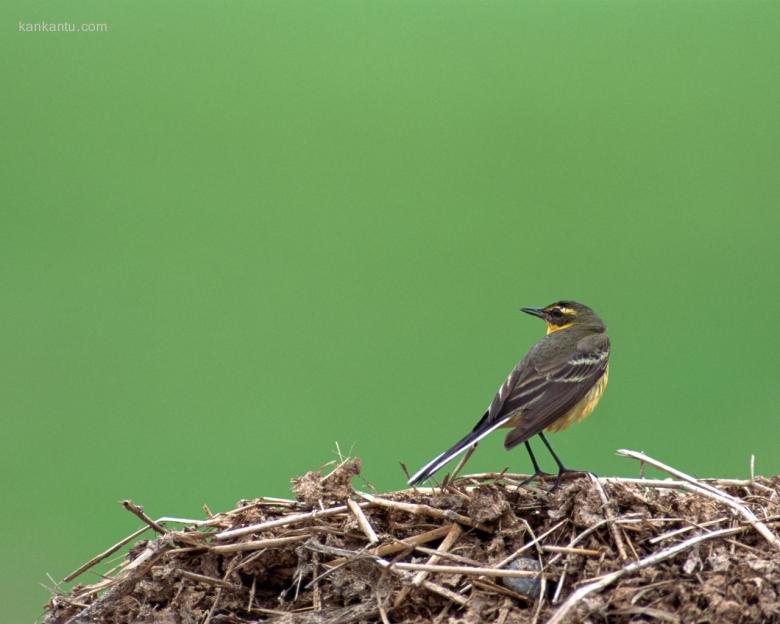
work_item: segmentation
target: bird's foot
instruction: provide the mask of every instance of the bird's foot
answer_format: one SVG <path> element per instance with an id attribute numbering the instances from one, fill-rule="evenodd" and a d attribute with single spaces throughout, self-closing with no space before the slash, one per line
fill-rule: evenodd
<path id="1" fill-rule="evenodd" d="M 548 477 L 552 477 L 554 474 L 546 472 L 539 470 L 537 471 L 522 481 L 517 485 L 522 486 L 526 485 L 529 483 L 536 480 L 543 480 Z"/>
<path id="2" fill-rule="evenodd" d="M 561 467 L 557 475 L 555 482 L 553 486 L 549 491 L 554 492 L 560 486 L 561 482 L 565 475 L 582 475 L 593 474 L 591 475 L 596 476 L 595 474 L 589 471 L 583 470 L 572 469 Z"/>

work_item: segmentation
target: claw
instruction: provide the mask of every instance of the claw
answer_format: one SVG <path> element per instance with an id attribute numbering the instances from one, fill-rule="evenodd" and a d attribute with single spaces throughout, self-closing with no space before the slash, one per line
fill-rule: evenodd
<path id="1" fill-rule="evenodd" d="M 573 469 L 562 467 L 559 471 L 554 485 L 550 490 L 550 492 L 554 492 L 560 485 L 562 478 L 564 474 L 578 474 L 582 475 L 587 474 L 593 474 L 588 471 Z"/>
<path id="2" fill-rule="evenodd" d="M 541 478 L 547 477 L 551 477 L 552 473 L 545 472 L 538 469 L 535 473 L 530 476 L 519 483 L 519 486 L 523 486 L 526 485 L 532 481 L 537 480 Z"/>

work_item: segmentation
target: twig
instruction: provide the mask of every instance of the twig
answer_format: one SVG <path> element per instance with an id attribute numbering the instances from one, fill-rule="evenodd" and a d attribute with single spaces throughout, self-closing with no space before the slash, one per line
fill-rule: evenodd
<path id="1" fill-rule="evenodd" d="M 208 547 L 206 543 L 207 534 L 200 532 L 193 532 L 175 531 L 168 534 L 177 543 L 183 543 L 191 547 L 200 548 L 205 546 Z"/>
<path id="2" fill-rule="evenodd" d="M 637 477 L 633 478 L 629 477 L 596 477 L 603 484 L 637 485 L 645 487 L 668 488 L 675 488 L 680 487 L 683 482 L 679 480 L 675 480 L 670 477 L 653 479 L 649 478 Z"/>
<path id="3" fill-rule="evenodd" d="M 267 615 L 290 616 L 290 614 L 295 612 L 284 611 L 276 609 L 272 609 L 260 607 L 252 607 L 251 611 L 254 612 L 263 614 Z"/>
<path id="4" fill-rule="evenodd" d="M 567 555 L 564 562 L 563 569 L 556 585 L 551 601 L 551 605 L 556 605 L 559 601 L 560 595 L 562 591 L 568 571 L 569 565 L 571 558 Z M 575 530 L 572 526 L 571 539 L 573 541 L 575 534 Z"/>
<path id="5" fill-rule="evenodd" d="M 671 547 L 654 553 L 636 562 L 631 562 L 620 569 L 604 576 L 597 580 L 574 591 L 567 599 L 555 612 L 552 617 L 548 620 L 547 624 L 558 624 L 564 620 L 568 613 L 579 602 L 591 593 L 599 591 L 610 585 L 622 577 L 634 573 L 641 569 L 655 564 L 672 557 L 704 541 L 732 533 L 734 529 L 722 529 L 690 538 Z"/>
<path id="6" fill-rule="evenodd" d="M 603 504 L 605 517 L 608 521 L 607 525 L 612 535 L 619 554 L 622 561 L 629 560 L 622 537 L 618 528 L 615 524 L 615 518 L 605 491 L 601 483 L 596 477 L 589 473 L 589 477 L 594 484 L 601 500 Z"/>
<path id="7" fill-rule="evenodd" d="M 455 544 L 462 534 L 462 530 L 458 524 L 453 523 L 449 531 L 437 549 L 429 558 L 427 564 L 432 565 L 438 563 L 442 554 L 446 554 L 453 545 Z M 404 601 L 411 590 L 411 586 L 404 586 L 394 601 L 394 608 L 398 608 Z M 428 574 L 428 572 L 422 571 L 416 574 L 412 581 L 412 586 L 420 586 Z"/>
<path id="8" fill-rule="evenodd" d="M 226 523 L 224 520 L 219 520 L 218 517 L 213 517 L 208 520 L 199 520 L 184 518 L 166 516 L 156 519 L 157 524 L 168 523 L 172 523 L 184 525 L 190 525 L 198 527 L 211 527 Z"/>
<path id="9" fill-rule="evenodd" d="M 421 584 L 421 586 L 431 592 L 436 593 L 462 606 L 467 604 L 468 600 L 462 596 L 454 592 L 428 580 L 424 580 Z"/>
<path id="10" fill-rule="evenodd" d="M 379 541 L 379 540 L 375 532 L 362 509 L 353 499 L 347 499 L 347 505 L 354 515 L 360 528 L 367 537 L 370 544 L 373 544 Z"/>
<path id="11" fill-rule="evenodd" d="M 456 524 L 452 524 L 449 532 L 442 541 L 437 550 L 437 553 L 431 556 L 426 564 L 430 565 L 434 565 L 438 563 L 442 553 L 448 552 L 461 536 L 462 532 L 460 525 Z M 414 577 L 413 582 L 414 585 L 420 585 L 427 575 L 427 571 L 421 571 Z"/>
<path id="12" fill-rule="evenodd" d="M 601 556 L 602 551 L 598 550 L 563 546 L 544 545 L 540 547 L 546 552 L 570 554 L 586 556 Z"/>
<path id="13" fill-rule="evenodd" d="M 284 506 L 288 507 L 301 506 L 301 502 L 293 499 L 281 498 L 267 496 L 263 496 L 256 499 L 239 501 L 239 506 L 232 510 L 218 514 L 216 517 L 223 516 L 229 516 L 237 514 L 247 510 L 253 507 L 262 506 Z"/>
<path id="14" fill-rule="evenodd" d="M 736 479 L 714 478 L 703 478 L 699 481 L 706 483 L 715 484 L 719 486 L 730 486 L 754 488 L 770 493 L 770 497 L 775 494 L 775 491 L 771 488 L 759 482 L 755 478 L 747 479 Z"/>
<path id="15" fill-rule="evenodd" d="M 472 576 L 517 577 L 533 577 L 538 576 L 539 572 L 533 571 L 497 569 L 493 568 L 418 564 L 399 562 L 390 562 L 373 553 L 361 553 L 342 548 L 334 547 L 310 541 L 306 546 L 311 549 L 332 554 L 343 555 L 347 560 L 352 559 L 366 558 L 378 562 L 384 566 L 388 566 L 394 569 L 406 571 L 423 571 L 450 574 L 459 574 Z M 336 561 L 332 561 L 325 565 L 332 565 Z"/>
<path id="16" fill-rule="evenodd" d="M 257 577 L 253 576 L 249 597 L 247 605 L 247 612 L 251 612 L 253 605 L 256 593 L 256 583 Z"/>
<path id="17" fill-rule="evenodd" d="M 148 526 L 144 526 L 115 544 L 106 550 L 92 558 L 77 569 L 66 576 L 63 580 L 63 582 L 68 582 L 74 579 L 118 550 L 123 546 L 142 534 L 150 528 Z"/>
<path id="18" fill-rule="evenodd" d="M 403 539 L 391 544 L 386 544 L 373 549 L 366 554 L 376 555 L 381 557 L 395 554 L 422 544 L 445 537 L 453 525 L 449 524 L 426 532 Z M 322 564 L 331 567 L 338 566 L 348 560 L 345 558 L 340 558 Z M 353 555 L 356 553 L 349 553 Z"/>
<path id="19" fill-rule="evenodd" d="M 652 538 L 648 540 L 648 543 L 655 544 L 670 538 L 696 529 L 697 528 L 702 529 L 723 522 L 729 518 L 724 517 L 709 521 L 695 524 L 667 532 Z"/>
<path id="20" fill-rule="evenodd" d="M 502 605 L 499 609 L 499 616 L 496 621 L 496 624 L 505 624 L 511 607 L 511 601 L 505 598 Z"/>
<path id="21" fill-rule="evenodd" d="M 390 624 L 388 619 L 387 614 L 381 599 L 376 591 L 374 593 L 377 603 L 381 619 L 384 624 Z"/>
<path id="22" fill-rule="evenodd" d="M 403 570 L 416 571 L 423 571 L 447 574 L 457 574 L 471 576 L 512 577 L 518 577 L 531 578 L 539 576 L 540 571 L 532 571 L 478 567 L 433 565 L 423 564 L 403 563 L 399 562 L 391 565 L 396 568 Z"/>
<path id="23" fill-rule="evenodd" d="M 262 548 L 271 548 L 305 540 L 309 538 L 309 535 L 295 535 L 297 536 L 284 537 L 250 541 L 231 544 L 207 547 L 211 552 L 224 553 L 258 550 Z"/>
<path id="24" fill-rule="evenodd" d="M 86 624 L 87 622 L 98 621 L 103 610 L 126 594 L 130 593 L 137 583 L 151 568 L 169 546 L 167 540 L 159 539 L 148 543 L 143 552 L 126 567 L 121 578 L 111 579 L 106 584 L 112 587 L 86 609 L 68 619 L 64 624 Z"/>
<path id="25" fill-rule="evenodd" d="M 135 515 L 155 531 L 163 536 L 167 531 L 167 530 L 144 513 L 143 508 L 130 500 L 124 500 L 120 502 L 124 508 Z"/>
<path id="26" fill-rule="evenodd" d="M 458 478 L 459 482 L 479 482 L 500 480 L 508 483 L 507 490 L 517 490 L 513 483 L 522 481 L 530 475 L 515 473 L 490 472 L 465 475 Z M 668 488 L 678 488 L 681 481 L 669 478 L 659 479 L 616 477 L 597 477 L 601 483 L 617 483 L 625 485 L 639 484 L 649 487 Z M 771 495 L 775 493 L 773 489 L 761 483 L 757 480 L 741 479 L 701 478 L 698 482 L 728 486 L 739 486 L 754 487 L 767 492 Z M 441 489 L 437 487 L 417 487 L 413 490 L 423 494 L 435 494 Z M 477 486 L 471 484 L 464 487 L 467 491 Z M 401 490 L 394 493 L 404 492 L 408 490 Z"/>
<path id="27" fill-rule="evenodd" d="M 633 543 L 631 536 L 630 531 L 625 531 L 622 526 L 620 528 L 621 534 L 625 539 L 628 546 L 632 552 L 634 560 L 637 561 L 641 558 L 640 557 Z"/>
<path id="28" fill-rule="evenodd" d="M 180 568 L 175 571 L 181 576 L 197 582 L 201 582 L 236 591 L 241 591 L 245 588 L 220 579 L 196 573 Z"/>
<path id="29" fill-rule="evenodd" d="M 515 473 L 511 473 L 504 471 L 499 472 L 488 472 L 468 474 L 459 478 L 462 480 L 473 480 L 477 481 L 496 480 L 504 480 L 522 481 L 533 475 Z"/>
<path id="30" fill-rule="evenodd" d="M 312 550 L 318 550 L 330 554 L 335 554 L 343 556 L 341 560 L 335 560 L 325 565 L 332 565 L 338 561 L 339 566 L 361 558 L 367 558 L 403 578 L 406 582 L 411 583 L 413 579 L 412 575 L 407 572 L 403 569 L 407 564 L 393 563 L 375 555 L 350 551 L 346 549 L 334 547 L 314 542 L 310 542 L 305 545 Z M 448 599 L 461 605 L 466 605 L 467 599 L 439 585 L 427 580 L 423 580 L 421 586 Z M 448 531 L 452 526 L 447 526 Z"/>
<path id="31" fill-rule="evenodd" d="M 422 546 L 416 546 L 415 550 L 431 555 L 436 555 L 440 558 L 455 561 L 466 564 L 475 566 L 479 566 L 483 563 L 474 559 L 449 552 L 442 552 L 438 550 Z"/>
<path id="32" fill-rule="evenodd" d="M 730 495 L 706 483 L 701 482 L 690 476 L 642 453 L 628 450 L 619 450 L 618 454 L 640 460 L 652 465 L 689 483 L 696 488 L 697 493 L 708 496 L 729 506 L 741 515 L 776 549 L 780 551 L 780 541 L 765 524 L 758 519 L 749 508 Z"/>
<path id="33" fill-rule="evenodd" d="M 732 496 L 714 487 L 702 480 L 698 479 L 649 456 L 640 452 L 624 449 L 619 449 L 616 453 L 621 456 L 632 458 L 655 467 L 667 473 L 693 485 L 706 490 L 716 495 L 724 497 L 733 498 Z"/>
<path id="34" fill-rule="evenodd" d="M 322 611 L 322 594 L 319 582 L 319 575 L 320 553 L 314 552 L 312 555 L 312 581 L 307 586 L 307 588 L 311 587 L 312 591 L 312 600 L 314 611 Z"/>
<path id="35" fill-rule="evenodd" d="M 652 619 L 670 622 L 674 624 L 679 624 L 681 620 L 678 616 L 660 609 L 647 607 L 630 607 L 607 611 L 604 615 L 608 617 L 612 615 L 632 615 L 645 616 Z"/>
<path id="36" fill-rule="evenodd" d="M 502 585 L 500 585 L 488 579 L 479 578 L 475 578 L 470 581 L 470 583 L 473 587 L 510 597 L 525 603 L 531 603 L 531 598 L 528 596 L 512 590 Z"/>
<path id="37" fill-rule="evenodd" d="M 267 549 L 263 549 L 255 552 L 251 555 L 247 557 L 239 564 L 234 568 L 234 571 L 240 570 L 242 568 L 248 565 L 254 561 L 262 555 Z"/>
<path id="38" fill-rule="evenodd" d="M 357 492 L 358 495 L 370 502 L 379 506 L 398 510 L 417 515 L 424 515 L 435 518 L 452 521 L 486 532 L 491 532 L 491 529 L 481 523 L 474 521 L 467 517 L 450 510 L 442 510 L 423 504 L 406 503 L 398 501 L 394 501 L 378 497 L 362 492 Z"/>
<path id="39" fill-rule="evenodd" d="M 552 527 L 537 537 L 534 537 L 531 541 L 527 543 L 507 557 L 499 562 L 493 567 L 497 568 L 502 568 L 509 564 L 521 554 L 536 545 L 540 541 L 568 522 L 568 518 L 565 518 L 557 523 Z"/>
<path id="40" fill-rule="evenodd" d="M 442 586 L 427 580 L 423 580 L 420 585 L 427 590 L 442 596 L 462 606 L 467 603 L 467 599 L 452 591 Z M 407 582 L 411 582 L 412 578 L 411 575 L 397 568 L 397 564 L 393 564 L 383 559 L 374 560 L 380 565 L 388 569 L 392 572 L 399 575 Z"/>
<path id="41" fill-rule="evenodd" d="M 532 538 L 532 542 L 536 547 L 539 569 L 536 575 L 539 579 L 540 586 L 536 602 L 536 607 L 531 620 L 531 624 L 536 624 L 540 616 L 542 607 L 545 599 L 547 583 L 546 575 L 541 572 L 545 569 L 542 552 L 540 544 L 532 528 L 526 519 L 522 517 L 522 521 Z"/>
<path id="42" fill-rule="evenodd" d="M 605 518 L 583 531 L 576 537 L 569 542 L 568 547 L 573 547 L 586 537 L 606 524 L 609 520 Z M 642 522 L 642 519 L 628 517 L 635 514 L 628 514 L 625 516 L 615 520 L 615 524 L 628 524 Z M 552 556 L 546 565 L 549 567 L 560 559 L 563 553 Z"/>
<path id="43" fill-rule="evenodd" d="M 466 453 L 461 458 L 455 468 L 450 474 L 445 477 L 445 481 L 441 484 L 443 489 L 448 483 L 454 483 L 455 479 L 456 479 L 458 474 L 470 459 L 476 449 L 476 445 L 471 445 L 468 449 Z"/>
<path id="44" fill-rule="evenodd" d="M 221 599 L 222 589 L 221 587 L 217 588 L 214 600 L 205 620 L 203 624 L 208 624 L 210 623 L 215 612 Z"/>
<path id="45" fill-rule="evenodd" d="M 668 477 L 663 479 L 635 478 L 616 477 L 601 477 L 597 479 L 602 483 L 607 484 L 638 485 L 647 487 L 677 489 L 683 487 L 687 482 Z M 726 479 L 702 478 L 697 481 L 701 484 L 716 484 L 722 486 L 735 486 L 752 487 L 770 493 L 770 496 L 775 493 L 773 489 L 757 481 L 734 479 Z"/>
<path id="46" fill-rule="evenodd" d="M 225 540 L 256 532 L 260 532 L 267 529 L 294 524 L 312 519 L 332 516 L 348 511 L 347 505 L 340 505 L 323 510 L 316 510 L 309 512 L 289 515 L 279 519 L 229 530 L 217 534 L 213 537 L 218 540 Z M 367 506 L 365 503 L 360 506 Z"/>

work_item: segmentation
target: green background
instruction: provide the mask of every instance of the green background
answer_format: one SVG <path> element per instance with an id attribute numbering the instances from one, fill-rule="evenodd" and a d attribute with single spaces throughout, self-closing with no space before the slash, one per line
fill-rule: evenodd
<path id="1" fill-rule="evenodd" d="M 517 310 L 571 297 L 593 306 L 608 323 L 614 348 L 609 389 L 593 418 L 551 440 L 566 463 L 605 475 L 637 475 L 637 464 L 614 456 L 616 448 L 638 449 L 700 476 L 746 477 L 753 452 L 758 473 L 778 474 L 778 296 L 780 167 L 780 4 L 773 2 L 493 2 L 57 1 L 13 1 L 0 8 L 2 71 L 0 253 L 0 377 L 2 508 L 0 599 L 8 622 L 34 622 L 48 594 L 38 583 L 50 584 L 139 525 L 116 501 L 131 497 L 153 515 L 202 516 L 201 504 L 223 511 L 241 497 L 288 494 L 289 478 L 335 458 L 335 442 L 364 459 L 364 477 L 381 490 L 402 487 L 401 459 L 414 470 L 471 428 L 510 368 L 543 333 L 543 324 Z M 525 452 L 504 453 L 499 434 L 482 443 L 469 468 L 529 470 Z M 107 33 L 21 33 L 18 21 L 107 22 Z"/>

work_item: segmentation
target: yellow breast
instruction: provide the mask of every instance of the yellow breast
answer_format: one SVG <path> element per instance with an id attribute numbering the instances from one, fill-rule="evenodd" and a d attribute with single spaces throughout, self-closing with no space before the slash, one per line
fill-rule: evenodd
<path id="1" fill-rule="evenodd" d="M 552 432 L 556 432 L 564 430 L 572 424 L 579 422 L 584 419 L 592 413 L 599 401 L 607 385 L 609 371 L 608 366 L 603 375 L 581 400 L 570 410 L 547 427 L 545 431 Z"/>

